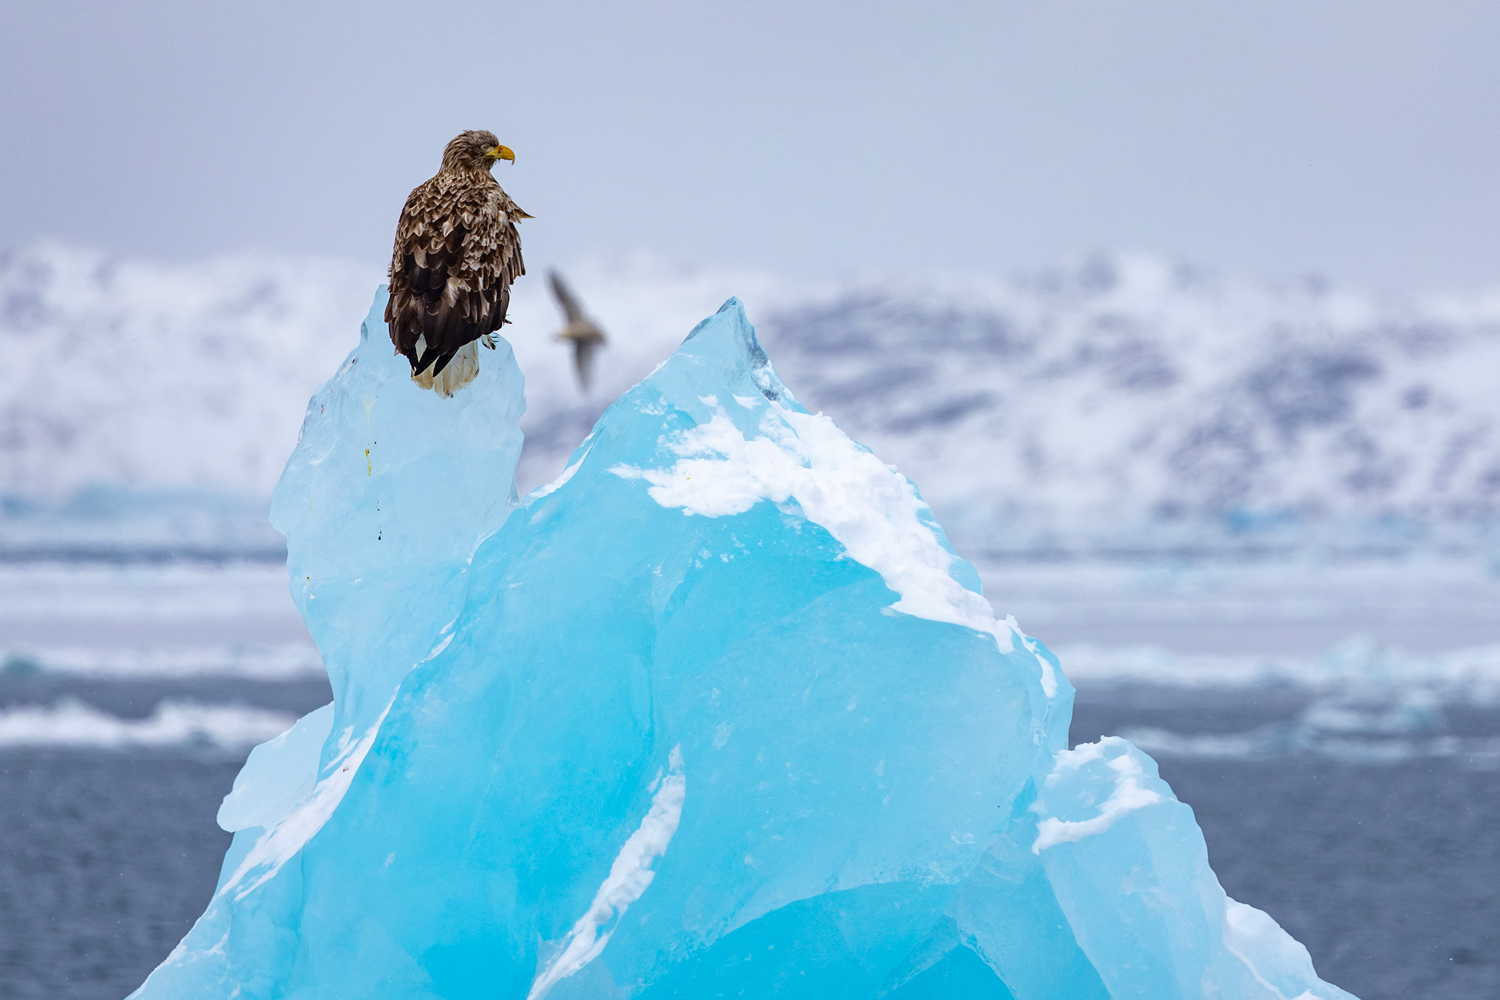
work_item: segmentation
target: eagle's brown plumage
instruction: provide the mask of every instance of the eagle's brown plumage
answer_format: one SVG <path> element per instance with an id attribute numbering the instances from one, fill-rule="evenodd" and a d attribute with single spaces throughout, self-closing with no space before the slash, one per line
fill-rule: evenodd
<path id="1" fill-rule="evenodd" d="M 389 276 L 389 298 L 385 315 L 393 345 L 411 363 L 413 380 L 448 397 L 477 375 L 476 342 L 497 330 L 505 323 L 513 280 L 525 273 L 516 222 L 529 216 L 512 201 L 489 172 L 496 159 L 514 157 L 489 131 L 464 131 L 447 144 L 439 173 L 412 191 L 399 219 Z"/>

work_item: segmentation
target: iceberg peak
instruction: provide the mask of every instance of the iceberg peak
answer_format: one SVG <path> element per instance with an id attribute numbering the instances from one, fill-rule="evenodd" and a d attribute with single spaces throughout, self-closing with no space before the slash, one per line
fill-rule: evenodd
<path id="1" fill-rule="evenodd" d="M 522 383 L 506 355 L 453 401 L 412 390 L 368 338 L 314 402 L 277 496 L 276 521 L 287 533 L 293 589 L 330 667 L 335 708 L 254 757 L 225 818 L 271 824 L 237 830 L 219 891 L 181 945 L 135 995 L 157 998 L 488 998 L 658 1000 L 726 995 L 859 998 L 1120 996 L 1337 997 L 1270 917 L 1228 901 L 1214 879 L 1196 826 L 1144 755 L 1121 739 L 1067 751 L 1072 690 L 1049 651 L 989 608 L 972 567 L 957 556 L 914 485 L 782 386 L 739 302 L 732 298 L 655 371 L 611 406 L 554 481 L 515 506 L 513 481 Z M 303 744 L 326 731 L 317 762 Z"/>

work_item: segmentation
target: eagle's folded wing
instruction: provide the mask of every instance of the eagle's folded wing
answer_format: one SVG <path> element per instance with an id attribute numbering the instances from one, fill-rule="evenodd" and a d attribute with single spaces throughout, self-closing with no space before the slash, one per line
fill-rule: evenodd
<path id="1" fill-rule="evenodd" d="M 499 189 L 460 191 L 455 198 L 431 181 L 412 191 L 398 226 L 386 316 L 396 348 L 411 361 L 415 374 L 433 366 L 436 374 L 462 346 L 499 329 L 506 320 L 512 283 L 524 270 L 517 229 L 507 210 L 508 199 Z"/>

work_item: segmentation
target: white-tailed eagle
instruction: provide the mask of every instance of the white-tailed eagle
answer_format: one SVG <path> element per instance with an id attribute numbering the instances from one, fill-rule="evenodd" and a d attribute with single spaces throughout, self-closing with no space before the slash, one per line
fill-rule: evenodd
<path id="1" fill-rule="evenodd" d="M 489 131 L 463 131 L 447 145 L 439 173 L 413 190 L 402 211 L 396 233 L 389 278 L 389 297 L 385 317 L 395 349 L 410 362 L 414 382 L 447 398 L 472 380 L 478 372 L 477 342 L 494 347 L 489 335 L 505 324 L 512 282 L 525 272 L 516 222 L 530 217 L 512 201 L 489 172 L 498 158 L 514 162 L 514 154 Z"/>

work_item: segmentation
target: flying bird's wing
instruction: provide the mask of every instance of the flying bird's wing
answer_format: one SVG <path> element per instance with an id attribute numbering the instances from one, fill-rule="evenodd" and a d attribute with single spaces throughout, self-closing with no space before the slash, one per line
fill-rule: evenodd
<path id="1" fill-rule="evenodd" d="M 574 355 L 575 369 L 582 389 L 586 394 L 591 384 L 594 355 L 602 341 L 591 339 L 579 339 L 574 342 Z"/>
<path id="2" fill-rule="evenodd" d="M 573 345 L 575 370 L 582 390 L 587 394 L 591 381 L 593 357 L 606 340 L 603 330 L 591 319 L 586 316 L 580 303 L 558 272 L 554 270 L 548 274 L 554 295 L 565 315 L 565 326 L 555 336 L 557 340 L 568 342 Z"/>
<path id="3" fill-rule="evenodd" d="M 550 282 L 554 295 L 563 311 L 568 325 L 584 320 L 582 308 L 557 271 L 553 270 L 549 273 Z"/>

